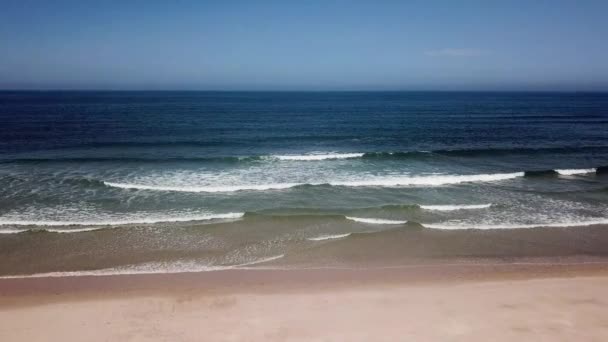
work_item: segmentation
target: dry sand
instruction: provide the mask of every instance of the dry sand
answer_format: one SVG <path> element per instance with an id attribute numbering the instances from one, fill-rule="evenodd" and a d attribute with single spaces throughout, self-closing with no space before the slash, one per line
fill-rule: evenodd
<path id="1" fill-rule="evenodd" d="M 364 270 L 240 271 L 228 271 L 191 274 L 26 279 L 0 280 L 0 341 L 341 341 L 607 341 L 608 335 L 608 263 L 585 264 L 500 265 Z"/>

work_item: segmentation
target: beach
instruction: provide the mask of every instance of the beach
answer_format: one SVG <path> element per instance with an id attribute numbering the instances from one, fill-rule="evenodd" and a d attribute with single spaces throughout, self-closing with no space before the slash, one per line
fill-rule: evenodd
<path id="1" fill-rule="evenodd" d="M 604 296 L 608 278 L 608 134 L 599 126 L 607 122 L 608 95 L 599 93 L 469 92 L 212 92 L 200 91 L 50 92 L 0 91 L 0 118 L 6 128 L 0 147 L 0 341 L 424 341 L 603 340 L 608 333 Z"/>
<path id="2" fill-rule="evenodd" d="M 608 304 L 603 298 L 608 284 L 608 260 L 582 263 L 562 261 L 554 258 L 535 263 L 444 265 L 358 270 L 315 269 L 303 270 L 236 270 L 176 274 L 4 279 L 0 281 L 0 339 L 4 341 L 341 341 L 397 340 L 441 341 L 510 341 L 517 339 L 540 341 L 601 341 L 608 333 L 608 320 L 605 315 Z"/>
<path id="3" fill-rule="evenodd" d="M 608 321 L 605 317 L 608 304 L 604 299 L 608 284 L 607 229 L 602 224 L 588 227 L 546 227 L 542 228 L 445 230 L 402 226 L 378 232 L 328 238 L 312 242 L 307 248 L 295 249 L 281 256 L 236 266 L 194 268 L 188 263 L 179 267 L 97 268 L 82 270 L 87 264 L 58 264 L 40 248 L 35 261 L 8 249 L 2 249 L 6 261 L 2 269 L 5 274 L 0 280 L 0 341 L 11 341 L 367 341 L 371 340 L 462 341 L 510 341 L 517 339 L 540 341 L 602 340 L 608 333 Z M 23 233 L 50 245 L 62 246 L 61 238 L 88 238 L 82 234 Z M 36 271 L 50 266 L 76 269 L 42 273 Z M 77 240 L 71 240 L 74 245 L 70 253 L 79 254 Z M 16 268 L 32 274 L 10 275 Z M 68 251 L 54 251 L 66 255 Z"/>
<path id="4" fill-rule="evenodd" d="M 608 1 L 451 2 L 393 1 L 99 1 L 30 1 L 4 1 L 0 15 L 2 58 L 0 65 L 0 342 L 222 342 L 329 342 L 424 341 L 501 342 L 608 341 L 608 43 Z"/>

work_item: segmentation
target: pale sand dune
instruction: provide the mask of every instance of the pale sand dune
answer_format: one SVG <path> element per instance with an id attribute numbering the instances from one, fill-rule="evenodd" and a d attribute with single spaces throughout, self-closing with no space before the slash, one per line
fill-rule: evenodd
<path id="1" fill-rule="evenodd" d="M 77 278 L 61 281 L 62 286 L 72 283 L 73 287 L 45 290 L 40 294 L 10 296 L 7 283 L 0 283 L 3 295 L 0 304 L 0 341 L 314 341 L 603 341 L 608 335 L 608 299 L 605 295 L 608 287 L 608 278 L 604 269 L 591 276 L 587 273 L 577 277 L 562 278 L 508 279 L 504 278 L 422 282 L 410 281 L 377 281 L 358 283 L 352 275 L 342 277 L 342 281 L 319 282 L 312 286 L 280 280 L 292 276 L 285 272 L 273 277 L 269 271 L 260 275 L 277 281 L 278 287 L 259 279 L 219 286 L 222 282 L 238 280 L 243 274 L 234 273 L 208 287 L 199 284 L 192 288 L 181 288 L 168 285 L 164 281 L 181 278 L 177 274 L 160 281 L 150 277 L 160 286 L 138 290 L 122 277 L 126 290 L 121 292 L 113 286 L 81 292 Z M 310 272 L 312 282 L 320 273 Z M 46 280 L 30 280 L 41 284 Z M 191 276 L 188 282 L 198 278 Z"/>

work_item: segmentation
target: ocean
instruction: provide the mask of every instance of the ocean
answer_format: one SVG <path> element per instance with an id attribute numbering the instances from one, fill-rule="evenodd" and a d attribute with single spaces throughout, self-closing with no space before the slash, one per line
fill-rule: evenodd
<path id="1" fill-rule="evenodd" d="M 437 258 L 447 251 L 455 258 L 505 256 L 499 247 L 507 238 L 512 248 L 509 255 L 541 256 L 562 249 L 546 239 L 554 231 L 566 231 L 576 240 L 584 228 L 608 225 L 608 98 L 607 93 L 477 92 L 42 92 L 1 91 L 0 98 L 0 276 L 155 273 L 200 271 L 254 267 L 329 267 L 402 264 L 422 257 Z M 570 254 L 608 254 L 608 248 L 587 239 L 588 250 L 573 249 Z M 544 231 L 542 239 L 513 242 L 519 231 Z M 473 235 L 476 244 L 466 244 Z"/>

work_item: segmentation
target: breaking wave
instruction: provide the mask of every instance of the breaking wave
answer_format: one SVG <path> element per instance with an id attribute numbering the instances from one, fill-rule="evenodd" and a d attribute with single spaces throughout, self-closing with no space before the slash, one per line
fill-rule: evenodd
<path id="1" fill-rule="evenodd" d="M 403 221 L 393 220 L 374 218 L 366 218 L 352 217 L 346 216 L 345 218 L 352 221 L 369 224 L 404 224 L 408 222 L 409 221 Z"/>
<path id="2" fill-rule="evenodd" d="M 443 223 L 431 224 L 423 223 L 422 226 L 426 228 L 450 230 L 455 229 L 478 229 L 482 230 L 489 229 L 516 229 L 531 228 L 554 227 L 556 228 L 561 227 L 578 227 L 587 226 L 608 224 L 608 219 L 593 219 L 595 220 L 562 222 L 546 223 L 520 224 L 463 224 L 462 223 L 456 224 Z"/>
<path id="3" fill-rule="evenodd" d="M 573 175 L 582 174 L 595 173 L 597 169 L 593 168 L 588 168 L 590 169 L 557 169 L 556 172 L 561 175 Z"/>
<path id="4" fill-rule="evenodd" d="M 481 209 L 488 208 L 493 205 L 490 202 L 489 204 L 467 205 L 420 205 L 419 208 L 429 210 L 444 211 L 466 210 L 468 209 Z"/>
<path id="5" fill-rule="evenodd" d="M 279 160 L 290 161 L 319 161 L 323 160 L 344 159 L 360 158 L 360 157 L 364 156 L 364 153 L 329 153 L 325 154 L 315 154 L 293 155 L 276 155 L 270 156 Z"/>
<path id="6" fill-rule="evenodd" d="M 334 239 L 338 239 L 347 237 L 351 235 L 353 233 L 346 233 L 346 234 L 326 235 L 319 236 L 317 237 L 307 238 L 307 240 L 314 241 L 320 241 Z"/>
<path id="7" fill-rule="evenodd" d="M 217 192 L 254 191 L 277 190 L 286 189 L 305 185 L 318 186 L 323 185 L 353 187 L 389 187 L 412 186 L 437 186 L 464 183 L 473 182 L 491 182 L 511 179 L 524 176 L 524 172 L 517 172 L 513 173 L 482 174 L 472 175 L 436 175 L 414 176 L 388 177 L 376 177 L 365 180 L 337 181 L 332 181 L 324 183 L 282 183 L 260 184 L 227 185 L 221 186 L 195 186 L 148 185 L 140 184 L 111 182 L 103 181 L 106 186 L 126 189 L 143 190 L 169 191 L 182 192 L 208 192 L 212 193 Z"/>
<path id="8" fill-rule="evenodd" d="M 145 274 L 164 274 L 187 273 L 192 273 L 227 270 L 234 269 L 245 269 L 249 266 L 273 261 L 284 257 L 284 254 L 254 260 L 249 262 L 233 265 L 204 265 L 190 261 L 177 261 L 168 263 L 158 262 L 148 263 L 123 267 L 109 268 L 96 270 L 78 271 L 53 272 L 24 275 L 16 275 L 0 276 L 0 279 L 35 278 L 60 277 L 98 276 L 132 275 Z"/>
<path id="9" fill-rule="evenodd" d="M 144 224 L 167 223 L 214 220 L 231 219 L 239 219 L 243 217 L 245 213 L 227 213 L 223 214 L 216 214 L 194 215 L 179 217 L 160 217 L 142 218 L 122 220 L 116 220 L 80 221 L 58 221 L 42 220 L 38 221 L 30 220 L 0 220 L 0 226 L 42 226 L 46 227 L 53 226 L 92 226 L 87 228 L 55 229 L 47 228 L 43 230 L 50 232 L 68 233 L 82 232 L 103 229 L 109 226 L 114 226 Z M 21 233 L 30 229 L 14 229 L 12 230 L 0 230 L 0 234 Z M 101 226 L 104 228 L 99 228 Z"/>

